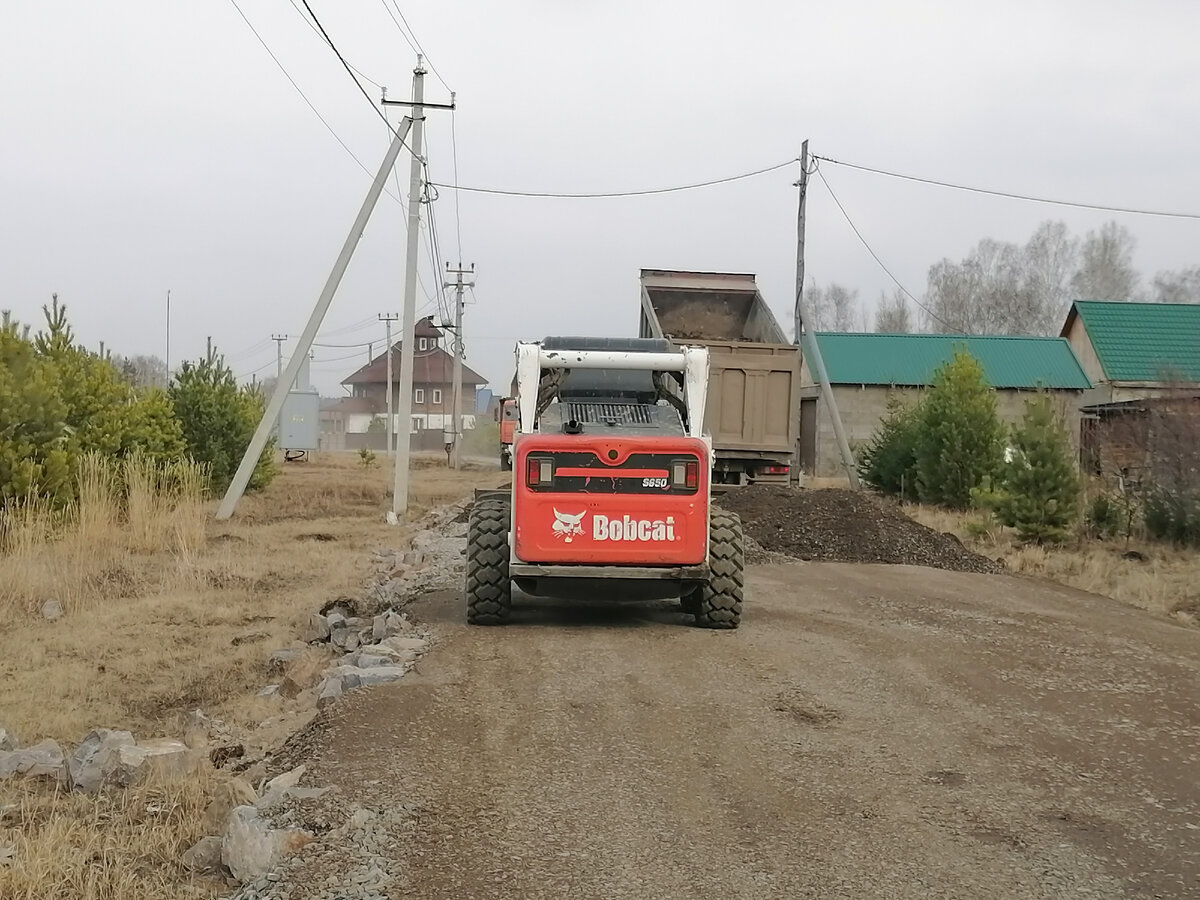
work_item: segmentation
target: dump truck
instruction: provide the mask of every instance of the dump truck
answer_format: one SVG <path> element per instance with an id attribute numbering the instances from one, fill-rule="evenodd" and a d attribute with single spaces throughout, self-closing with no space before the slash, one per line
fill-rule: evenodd
<path id="1" fill-rule="evenodd" d="M 663 339 L 547 338 L 540 342 L 519 342 L 512 486 L 508 490 L 478 492 L 469 516 L 465 584 L 466 620 L 471 625 L 501 625 L 510 621 L 514 586 L 525 594 L 570 599 L 660 600 L 678 598 L 682 609 L 704 628 L 737 628 L 741 618 L 743 595 L 744 541 L 740 518 L 712 507 L 710 490 L 711 442 L 703 427 L 710 355 L 705 347 L 675 346 Z"/>
<path id="2" fill-rule="evenodd" d="M 709 351 L 710 369 L 705 420 L 712 437 L 714 454 L 713 481 L 725 485 L 789 481 L 799 434 L 800 356 L 798 348 L 790 343 L 758 289 L 754 275 L 642 269 L 639 337 L 670 340 L 675 345 L 703 346 Z"/>

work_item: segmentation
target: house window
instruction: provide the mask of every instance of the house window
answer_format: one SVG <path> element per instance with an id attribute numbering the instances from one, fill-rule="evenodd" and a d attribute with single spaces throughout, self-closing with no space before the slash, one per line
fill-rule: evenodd
<path id="1" fill-rule="evenodd" d="M 417 388 L 414 392 L 414 402 L 417 404 L 424 404 L 425 400 L 425 393 L 423 389 Z"/>
<path id="2" fill-rule="evenodd" d="M 421 352 L 427 350 L 427 338 L 423 337 L 418 339 L 418 347 Z"/>
<path id="3" fill-rule="evenodd" d="M 432 389 L 432 404 L 442 404 L 442 391 L 439 389 Z"/>
<path id="4" fill-rule="evenodd" d="M 430 337 L 429 340 L 429 349 L 436 349 L 438 345 L 438 337 Z"/>
<path id="5" fill-rule="evenodd" d="M 423 422 L 421 417 L 413 417 L 412 422 L 411 433 L 415 433 L 421 431 Z"/>

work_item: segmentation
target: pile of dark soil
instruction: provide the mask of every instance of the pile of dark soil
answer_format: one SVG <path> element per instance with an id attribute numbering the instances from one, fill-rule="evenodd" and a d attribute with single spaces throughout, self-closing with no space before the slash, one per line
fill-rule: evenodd
<path id="1" fill-rule="evenodd" d="M 897 508 L 867 494 L 841 490 L 799 490 L 776 486 L 751 486 L 731 489 L 715 501 L 720 507 L 740 515 L 746 532 L 766 550 L 804 560 L 905 564 L 976 573 L 997 573 L 1004 570 L 1000 564 L 967 550 L 954 535 L 936 532 L 910 519 Z"/>

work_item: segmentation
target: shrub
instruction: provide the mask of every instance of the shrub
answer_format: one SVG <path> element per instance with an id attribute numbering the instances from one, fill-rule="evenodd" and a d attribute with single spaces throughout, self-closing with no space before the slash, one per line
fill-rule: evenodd
<path id="1" fill-rule="evenodd" d="M 860 478 L 868 485 L 886 494 L 901 496 L 907 499 L 917 499 L 916 449 L 920 431 L 921 413 L 919 404 L 907 405 L 899 394 L 894 394 L 888 398 L 887 412 L 872 437 L 857 455 Z"/>
<path id="2" fill-rule="evenodd" d="M 263 414 L 265 404 L 261 393 L 251 388 L 240 388 L 222 357 L 214 356 L 195 362 L 184 362 L 169 389 L 168 394 L 181 428 L 188 455 L 195 461 L 208 467 L 212 490 L 222 493 L 229 485 Z M 277 473 L 273 438 L 267 444 L 257 463 L 246 489 L 253 491 L 265 487 Z"/>
<path id="3" fill-rule="evenodd" d="M 1010 456 L 1004 467 L 994 506 L 1001 523 L 1014 528 L 1023 540 L 1041 542 L 1064 540 L 1076 519 L 1081 485 L 1074 461 L 1071 443 L 1061 416 L 1057 412 L 1050 397 L 1043 395 L 1026 402 L 1022 420 L 1012 433 Z"/>
<path id="4" fill-rule="evenodd" d="M 963 349 L 934 372 L 931 388 L 919 406 L 915 457 L 918 495 L 922 501 L 957 509 L 967 508 L 971 501 L 971 493 L 999 471 L 1003 457 L 1003 427 L 997 416 L 994 392 L 987 385 L 981 365 Z"/>
<path id="5" fill-rule="evenodd" d="M 1169 490 L 1156 484 L 1146 492 L 1143 503 L 1144 524 L 1147 532 L 1151 537 L 1181 545 L 1200 546 L 1200 496 L 1194 486 L 1191 490 Z"/>

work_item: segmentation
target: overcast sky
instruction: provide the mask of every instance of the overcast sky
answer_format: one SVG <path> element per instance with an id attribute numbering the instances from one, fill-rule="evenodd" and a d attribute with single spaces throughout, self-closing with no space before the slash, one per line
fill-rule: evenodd
<path id="1" fill-rule="evenodd" d="M 458 94 L 457 145 L 460 183 L 508 189 L 575 192 L 653 188 L 729 176 L 793 158 L 806 136 L 814 153 L 933 178 L 1086 202 L 1195 212 L 1200 209 L 1199 4 L 1189 0 L 970 3 L 958 2 L 607 2 L 398 0 L 437 71 Z M 128 354 L 164 354 L 164 297 L 172 291 L 171 361 L 200 355 L 210 334 L 239 375 L 274 372 L 273 332 L 298 336 L 371 180 L 288 83 L 229 0 L 187 4 L 132 0 L 118 4 L 40 0 L 8 4 L 0 62 L 0 306 L 31 322 L 55 290 L 68 305 L 80 340 Z M 752 179 L 691 192 L 621 200 L 545 200 L 460 193 L 461 259 L 476 264 L 478 288 L 465 320 L 469 363 L 499 386 L 508 383 L 514 339 L 561 333 L 636 334 L 639 267 L 753 272 L 781 322 L 789 325 L 795 261 L 795 168 Z M 1023 242 L 1043 218 L 1060 218 L 1081 234 L 1110 216 L 952 192 L 826 165 L 823 171 L 870 244 L 908 289 L 921 296 L 929 266 L 945 256 L 958 260 L 983 236 Z M 290 0 L 237 0 L 272 50 L 335 131 L 373 173 L 387 146 L 385 128 Z M 402 306 L 404 223 L 398 202 L 382 199 L 322 330 L 325 343 L 382 342 L 383 326 L 366 320 Z M 397 96 L 409 95 L 415 58 L 380 0 L 308 0 L 349 62 Z M 870 304 L 890 283 L 852 234 L 820 183 L 809 194 L 808 275 L 856 288 Z M 1200 263 L 1200 221 L 1119 217 L 1140 239 L 1135 261 L 1144 274 Z M 366 358 L 366 348 L 317 348 L 313 379 L 326 394 Z M 435 180 L 452 181 L 451 113 L 432 110 L 428 118 L 429 164 Z M 459 259 L 454 192 L 442 190 L 435 209 L 443 257 Z M 449 92 L 431 73 L 425 96 L 445 102 Z M 423 247 L 422 279 L 431 291 L 438 281 Z M 398 182 L 407 190 L 408 162 L 402 156 Z"/>

